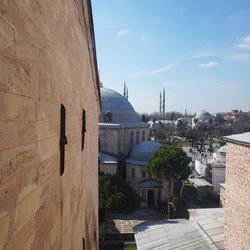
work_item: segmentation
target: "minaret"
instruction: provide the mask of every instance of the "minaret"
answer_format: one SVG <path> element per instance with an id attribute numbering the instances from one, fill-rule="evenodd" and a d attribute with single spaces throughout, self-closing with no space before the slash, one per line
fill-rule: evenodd
<path id="1" fill-rule="evenodd" d="M 128 101 L 128 88 L 127 86 L 126 94 L 126 98 Z"/>
<path id="2" fill-rule="evenodd" d="M 160 100 L 159 111 L 161 115 L 162 112 L 162 97 L 160 92 Z"/>
<path id="3" fill-rule="evenodd" d="M 165 87 L 163 90 L 163 94 L 162 107 L 162 111 L 164 115 L 165 113 L 165 100 L 166 102 L 165 97 Z"/>
<path id="4" fill-rule="evenodd" d="M 123 95 L 125 99 L 126 97 L 126 81 L 124 81 L 124 90 Z"/>

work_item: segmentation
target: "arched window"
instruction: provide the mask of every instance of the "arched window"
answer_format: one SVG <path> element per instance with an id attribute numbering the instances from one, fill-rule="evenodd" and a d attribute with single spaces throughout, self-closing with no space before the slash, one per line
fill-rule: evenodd
<path id="1" fill-rule="evenodd" d="M 145 131 L 142 131 L 142 141 L 145 141 Z"/>
<path id="2" fill-rule="evenodd" d="M 130 145 L 132 146 L 134 143 L 134 134 L 132 130 L 130 133 Z"/>
<path id="3" fill-rule="evenodd" d="M 105 123 L 112 123 L 112 113 L 110 111 L 106 111 L 108 112 L 105 112 L 104 117 Z"/>
<path id="4" fill-rule="evenodd" d="M 131 170 L 131 178 L 135 178 L 135 169 L 133 167 Z"/>
<path id="5" fill-rule="evenodd" d="M 146 171 L 144 170 L 142 170 L 142 178 L 146 178 Z"/>
<path id="6" fill-rule="evenodd" d="M 136 144 L 138 144 L 140 140 L 140 132 L 138 130 L 136 133 Z"/>

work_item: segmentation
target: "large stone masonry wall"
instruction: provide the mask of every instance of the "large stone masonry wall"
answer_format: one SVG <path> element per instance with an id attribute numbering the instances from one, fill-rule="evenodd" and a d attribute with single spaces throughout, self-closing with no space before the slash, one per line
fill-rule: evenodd
<path id="1" fill-rule="evenodd" d="M 81 27 L 79 20 L 79 12 L 74 0 L 0 0 L 0 7 L 0 249 L 59 249 L 72 250 L 83 249 L 83 241 L 86 249 L 98 249 L 98 169 L 97 164 L 98 138 L 98 130 L 97 126 L 99 109 L 97 88 L 95 84 L 95 70 L 90 42 L 89 27 Z M 62 103 L 66 108 L 66 134 L 68 138 L 68 144 L 65 148 L 65 173 L 60 177 L 59 137 L 60 133 L 60 107 Z M 86 128 L 85 149 L 81 151 L 82 108 L 86 109 Z M 84 0 L 85 11 L 83 15 L 89 25 L 87 6 Z"/>
<path id="2" fill-rule="evenodd" d="M 226 165 L 226 178 L 225 201 L 225 249 L 249 249 L 250 245 L 250 212 L 249 214 L 250 203 L 250 147 L 241 146 L 233 143 L 228 143 L 228 147 Z"/>

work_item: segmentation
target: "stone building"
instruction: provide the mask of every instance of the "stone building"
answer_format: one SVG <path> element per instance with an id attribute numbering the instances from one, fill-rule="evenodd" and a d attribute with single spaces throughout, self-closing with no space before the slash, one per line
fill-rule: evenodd
<path id="1" fill-rule="evenodd" d="M 101 88 L 102 111 L 99 118 L 99 161 L 100 171 L 114 175 L 114 174 L 118 173 L 122 174 L 139 195 L 142 199 L 142 206 L 157 206 L 158 204 L 167 200 L 170 187 L 166 180 L 160 181 L 150 179 L 147 173 L 146 168 L 148 160 L 153 154 L 160 147 L 160 143 L 155 141 L 149 140 L 149 135 L 150 129 L 147 123 L 140 121 L 139 117 L 132 106 L 129 102 L 126 94 L 122 95 L 110 89 L 105 88 Z"/>
<path id="2" fill-rule="evenodd" d="M 239 134 L 224 137 L 224 139 L 227 143 L 226 174 L 226 182 L 225 189 L 223 189 L 224 195 L 222 196 L 226 199 L 224 201 L 225 213 L 225 249 L 249 249 L 250 245 L 250 215 L 249 211 L 250 203 L 250 194 L 249 196 L 250 186 L 250 132 L 247 133 Z"/>
<path id="3" fill-rule="evenodd" d="M 16 1 L 2 0 L 0 6 L 0 143 L 0 249 L 66 249 L 98 249 L 98 163 L 98 120 L 100 105 L 93 27 L 90 0 L 36 0 Z"/>
<path id="4" fill-rule="evenodd" d="M 124 164 L 125 160 L 134 144 L 137 144 L 143 141 L 147 141 L 149 138 L 149 125 L 139 120 L 139 117 L 132 106 L 126 98 L 117 92 L 107 88 L 101 88 L 102 111 L 99 118 L 99 151 L 102 153 L 100 157 L 100 163 L 101 171 L 104 167 L 107 169 L 109 168 L 112 173 L 112 168 L 117 168 L 119 160 L 119 164 Z M 111 159 L 114 164 L 110 167 L 110 161 L 107 159 Z"/>
<path id="5" fill-rule="evenodd" d="M 161 200 L 162 190 L 163 186 L 161 182 L 155 180 L 149 179 L 149 177 L 146 169 L 148 160 L 156 150 L 160 149 L 160 143 L 153 141 L 144 141 L 140 143 L 133 146 L 131 150 L 129 155 L 126 160 L 126 178 L 142 199 L 142 206 L 151 206 L 151 205 L 155 206 L 163 200 Z"/>

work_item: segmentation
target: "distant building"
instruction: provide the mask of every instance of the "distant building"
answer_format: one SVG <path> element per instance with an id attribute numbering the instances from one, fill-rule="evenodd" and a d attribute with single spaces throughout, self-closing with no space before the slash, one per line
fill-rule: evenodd
<path id="1" fill-rule="evenodd" d="M 224 137 L 224 139 L 227 143 L 228 147 L 227 149 L 226 168 L 226 181 L 225 190 L 222 189 L 225 194 L 225 249 L 249 249 L 250 243 L 250 212 L 249 214 L 250 202 L 249 194 L 250 188 L 250 132 L 245 133 L 233 135 Z"/>
<path id="2" fill-rule="evenodd" d="M 94 36 L 90 1 L 86 0 L 49 1 L 39 0 L 0 1 L 0 117 L 0 249 L 7 250 L 27 249 L 31 250 L 68 249 L 99 249 L 98 238 L 98 131 L 97 125 L 100 108 L 99 87 L 97 73 Z"/>

